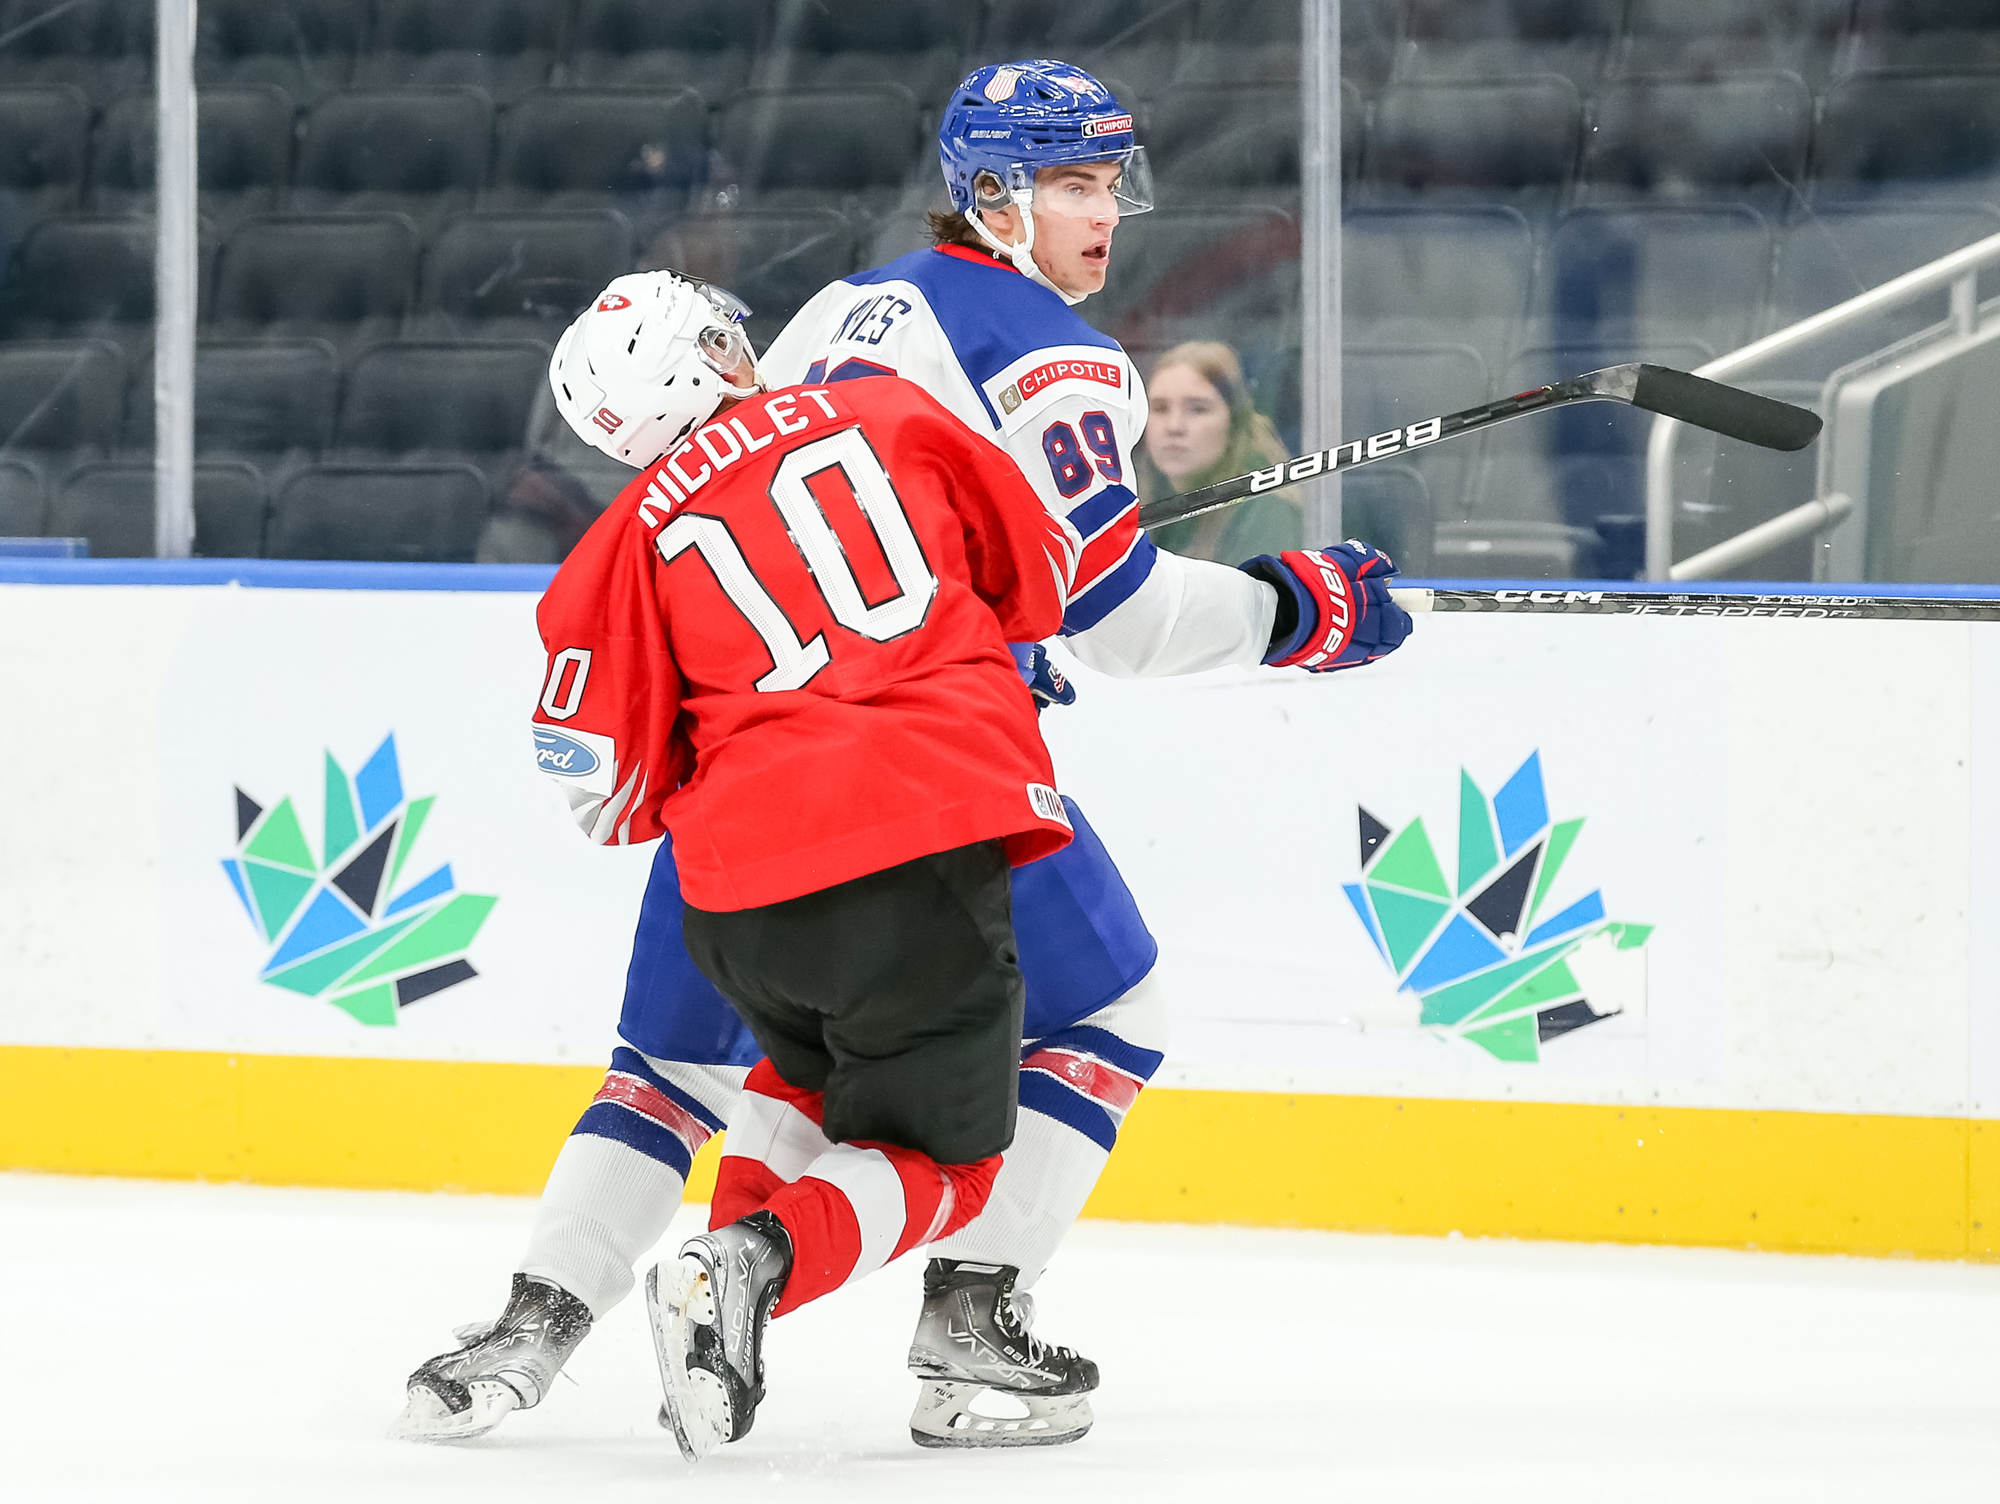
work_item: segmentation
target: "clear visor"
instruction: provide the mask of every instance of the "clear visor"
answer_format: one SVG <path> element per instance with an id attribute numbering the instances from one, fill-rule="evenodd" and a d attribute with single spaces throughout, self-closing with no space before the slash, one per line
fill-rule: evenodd
<path id="1" fill-rule="evenodd" d="M 749 352 L 748 342 L 740 326 L 752 311 L 747 304 L 727 290 L 677 271 L 677 275 L 700 295 L 721 322 L 708 324 L 696 335 L 697 350 L 705 365 L 734 386 L 733 374 Z"/>
<path id="2" fill-rule="evenodd" d="M 719 376 L 732 385 L 737 385 L 735 374 L 748 353 L 748 343 L 740 327 L 733 322 L 726 325 L 709 325 L 698 334 L 696 342 L 698 351 L 704 363 Z"/>
<path id="3" fill-rule="evenodd" d="M 1041 168 L 1034 176 L 1032 186 L 1033 206 L 1041 211 L 1078 219 L 1105 219 L 1145 213 L 1154 207 L 1153 181 L 1144 146 L 1115 161 L 1063 164 Z M 1028 187 L 1025 170 L 1016 167 L 1011 175 L 1016 187 Z"/>

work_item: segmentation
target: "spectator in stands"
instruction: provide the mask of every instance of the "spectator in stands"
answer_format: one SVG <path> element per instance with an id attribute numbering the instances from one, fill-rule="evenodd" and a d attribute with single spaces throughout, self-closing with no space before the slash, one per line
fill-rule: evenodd
<path id="1" fill-rule="evenodd" d="M 1146 379 L 1151 409 L 1138 465 L 1141 502 L 1192 490 L 1281 461 L 1288 454 L 1271 420 L 1252 405 L 1239 357 L 1226 343 L 1193 340 L 1174 347 L 1161 355 Z M 1228 564 L 1304 546 L 1302 515 L 1296 503 L 1284 494 L 1259 497 L 1152 531 L 1155 543 L 1175 553 Z"/>
<path id="2" fill-rule="evenodd" d="M 543 455 L 534 455 L 516 472 L 482 530 L 475 557 L 479 563 L 561 563 L 602 509 L 580 479 Z"/>

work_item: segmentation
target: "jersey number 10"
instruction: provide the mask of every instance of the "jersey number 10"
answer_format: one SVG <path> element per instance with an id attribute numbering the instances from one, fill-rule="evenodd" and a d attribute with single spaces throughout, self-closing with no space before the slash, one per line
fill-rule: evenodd
<path id="1" fill-rule="evenodd" d="M 875 642 L 888 642 L 922 627 L 938 588 L 905 510 L 882 463 L 859 430 L 850 428 L 798 447 L 780 461 L 768 491 L 836 623 Z M 805 640 L 755 574 L 724 521 L 704 515 L 682 514 L 663 527 L 655 540 L 662 557 L 670 562 L 691 549 L 701 555 L 725 594 L 762 641 L 774 666 L 754 683 L 759 692 L 801 689 L 831 661 L 824 633 Z M 807 484 L 808 478 L 834 468 L 840 469 L 880 543 L 898 593 L 870 605 L 840 541 Z"/>

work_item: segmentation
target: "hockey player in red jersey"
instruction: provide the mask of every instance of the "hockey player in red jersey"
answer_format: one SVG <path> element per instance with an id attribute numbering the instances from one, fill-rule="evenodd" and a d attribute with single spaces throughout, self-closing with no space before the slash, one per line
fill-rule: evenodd
<path id="1" fill-rule="evenodd" d="M 1146 207 L 1148 176 L 1129 110 L 1095 78 L 1060 60 L 1030 59 L 978 68 L 953 91 L 939 128 L 939 161 L 957 215 L 933 227 L 939 244 L 832 284 L 812 299 L 764 354 L 760 367 L 779 381 L 842 385 L 894 372 L 924 388 L 981 440 L 987 464 L 1011 466 L 1085 542 L 1061 628 L 1068 646 L 1090 667 L 1118 675 L 1160 675 L 1257 662 L 1316 673 L 1360 666 L 1396 649 L 1411 625 L 1387 591 L 1394 565 L 1364 544 L 1341 544 L 1228 567 L 1157 550 L 1140 527 L 1128 472 L 1147 413 L 1143 382 L 1118 342 L 1085 323 L 1073 306 L 1102 286 L 1121 217 Z M 1064 800 L 1076 835 L 1059 853 L 1013 871 L 1013 914 L 1027 997 L 1020 1057 L 1020 1129 L 981 1216 L 931 1249 L 907 1364 L 919 1383 L 910 1434 L 920 1446 L 985 1447 L 1073 1443 L 1091 1430 L 1097 1364 L 1036 1332 L 1033 1287 L 1083 1206 L 1166 1047 L 1168 991 L 1138 902 L 1081 810 Z M 400 1434 L 426 1440 L 470 1440 L 541 1401 L 577 1344 L 634 1287 L 634 1272 L 678 1207 L 702 1144 L 728 1124 L 722 1164 L 736 1178 L 755 1164 L 792 1176 L 820 1129 L 792 1104 L 759 1089 L 757 1043 L 686 954 L 675 844 L 662 841 L 645 891 L 611 1067 L 555 1162 L 501 1316 L 411 1373 Z M 1021 641 L 1015 653 L 1038 698 L 1073 699 L 1039 644 Z M 629 462 L 628 447 L 582 403 L 558 402 L 572 429 L 598 449 Z M 543 770 L 574 789 L 587 757 L 552 741 L 539 749 Z M 598 839 L 627 839 L 618 790 L 606 790 Z"/>
<path id="2" fill-rule="evenodd" d="M 685 902 L 687 952 L 743 1016 L 764 1052 L 750 1084 L 816 1123 L 823 1147 L 793 1175 L 739 1157 L 725 1168 L 715 1201 L 733 1216 L 656 1268 L 646 1282 L 671 1424 L 690 1460 L 747 1431 L 762 1393 L 763 1324 L 908 1249 L 959 1229 L 983 1206 L 1014 1128 L 1024 998 L 1010 916 L 1009 867 L 1060 850 L 1072 833 L 1009 641 L 1036 641 L 1059 627 L 1077 563 L 1076 539 L 1017 474 L 921 390 L 895 377 L 762 393 L 730 301 L 668 272 L 621 277 L 571 330 L 555 367 L 560 382 L 599 381 L 592 419 L 644 468 L 559 570 L 537 613 L 550 663 L 535 718 L 538 744 L 582 772 L 567 785 L 574 817 L 595 839 L 644 840 L 672 832 Z"/>

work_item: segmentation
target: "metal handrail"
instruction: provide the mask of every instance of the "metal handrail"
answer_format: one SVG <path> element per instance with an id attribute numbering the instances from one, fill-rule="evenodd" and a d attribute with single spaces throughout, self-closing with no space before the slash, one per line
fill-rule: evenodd
<path id="1" fill-rule="evenodd" d="M 1843 302 L 1702 365 L 1693 374 L 1719 380 L 1736 377 L 1767 358 L 1811 343 L 1824 335 L 1947 286 L 1952 288 L 1952 322 L 1963 329 L 1968 311 L 1976 307 L 1976 276 L 1982 268 L 2000 262 L 2000 234 L 1996 234 L 1892 279 Z M 1656 419 L 1647 443 L 1645 578 L 1663 581 L 1671 577 L 1673 512 L 1671 481 L 1674 448 L 1682 425 L 1672 419 Z"/>

